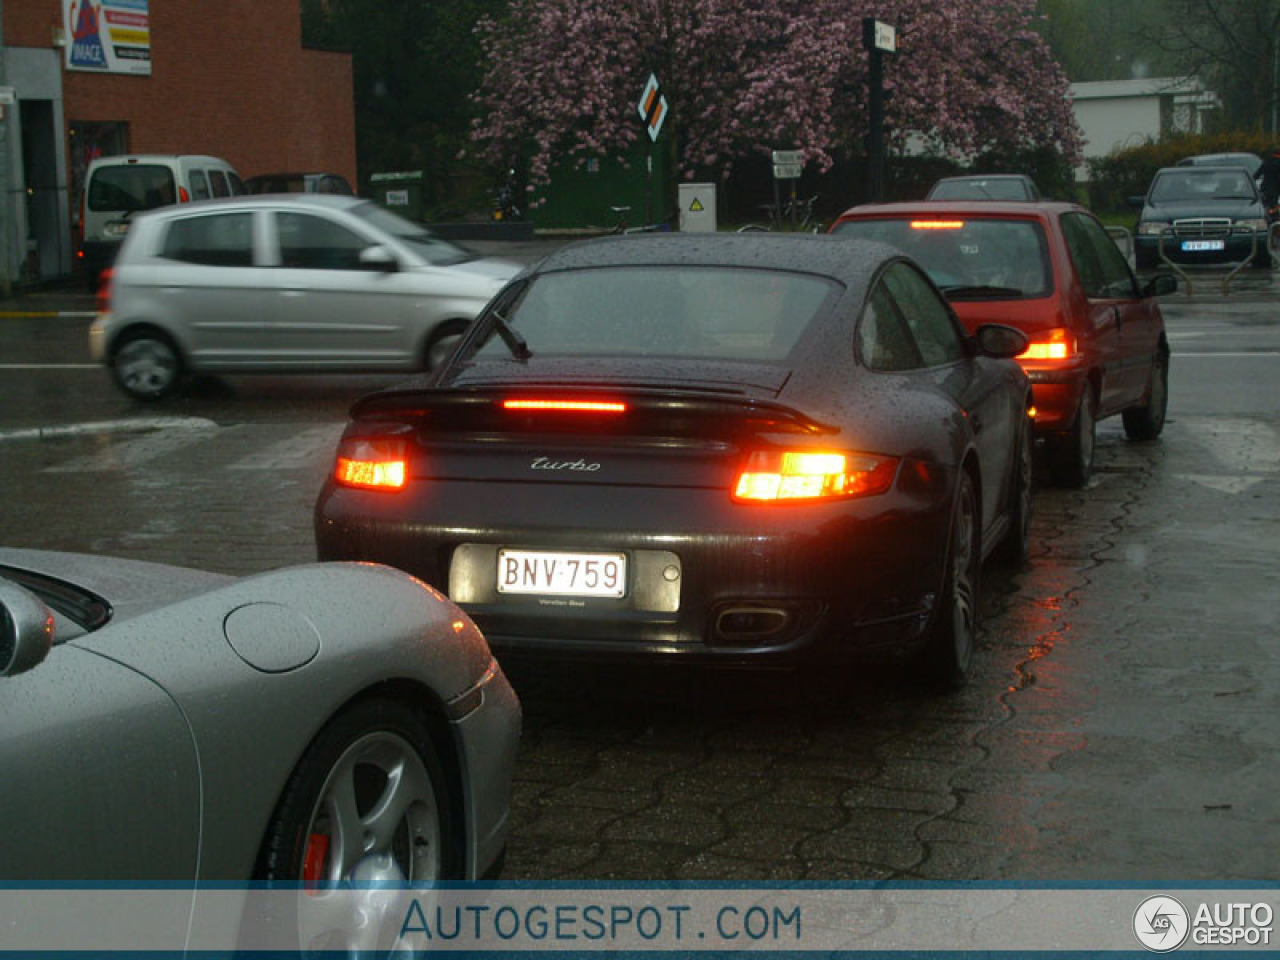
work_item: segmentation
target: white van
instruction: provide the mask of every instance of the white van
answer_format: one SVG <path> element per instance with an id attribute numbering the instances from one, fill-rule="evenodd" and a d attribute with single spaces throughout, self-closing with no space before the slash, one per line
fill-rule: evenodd
<path id="1" fill-rule="evenodd" d="M 90 162 L 81 201 L 81 241 L 79 260 L 94 285 L 101 271 L 110 266 L 129 227 L 129 219 L 134 213 L 172 204 L 247 193 L 240 177 L 227 161 L 213 156 L 136 154 L 102 157 Z"/>

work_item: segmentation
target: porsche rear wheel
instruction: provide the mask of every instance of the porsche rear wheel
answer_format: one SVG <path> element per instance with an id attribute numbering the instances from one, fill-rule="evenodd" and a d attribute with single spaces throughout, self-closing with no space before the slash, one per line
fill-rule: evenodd
<path id="1" fill-rule="evenodd" d="M 972 662 L 977 630 L 980 563 L 979 530 L 977 500 L 973 480 L 967 471 L 961 470 L 949 539 L 947 563 L 942 593 L 937 602 L 924 649 L 925 669 L 942 690 L 957 690 L 966 683 Z"/>
<path id="2" fill-rule="evenodd" d="M 1024 417 L 1023 433 L 1016 453 L 1009 504 L 1009 530 L 996 549 L 997 560 L 1012 566 L 1020 565 L 1027 560 L 1030 548 L 1030 529 L 1032 510 L 1034 474 L 1033 466 L 1034 436 L 1031 417 Z"/>
<path id="3" fill-rule="evenodd" d="M 388 921 L 395 921 L 393 904 L 404 886 L 461 878 L 460 856 L 451 829 L 446 778 L 423 719 L 398 701 L 378 698 L 358 701 L 334 717 L 315 738 L 296 766 L 268 828 L 258 870 L 260 880 L 300 883 L 303 890 L 296 899 L 297 946 L 304 950 L 386 948 L 398 931 L 369 922 L 369 917 L 385 914 Z"/>

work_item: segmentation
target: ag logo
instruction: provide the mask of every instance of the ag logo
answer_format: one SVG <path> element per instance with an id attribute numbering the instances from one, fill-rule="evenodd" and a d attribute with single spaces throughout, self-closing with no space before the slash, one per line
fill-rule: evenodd
<path id="1" fill-rule="evenodd" d="M 1189 931 L 1190 919 L 1186 910 L 1179 901 L 1169 896 L 1159 895 L 1147 898 L 1139 905 L 1133 917 L 1133 927 L 1135 935 L 1142 945 L 1150 951 L 1162 953 L 1171 951 L 1179 947 L 1186 939 Z"/>

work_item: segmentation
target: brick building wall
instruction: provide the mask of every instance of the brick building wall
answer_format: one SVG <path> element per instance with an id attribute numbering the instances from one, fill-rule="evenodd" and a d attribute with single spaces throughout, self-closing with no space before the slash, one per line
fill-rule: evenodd
<path id="1" fill-rule="evenodd" d="M 228 159 L 243 177 L 281 170 L 321 169 L 339 173 L 357 182 L 351 55 L 302 49 L 299 0 L 152 0 L 149 7 L 152 68 L 150 77 L 63 70 L 63 113 L 69 130 L 76 123 L 125 122 L 128 126 L 127 152 L 212 154 Z M 49 49 L 55 29 L 63 26 L 60 0 L 20 0 L 3 5 L 5 45 Z"/>

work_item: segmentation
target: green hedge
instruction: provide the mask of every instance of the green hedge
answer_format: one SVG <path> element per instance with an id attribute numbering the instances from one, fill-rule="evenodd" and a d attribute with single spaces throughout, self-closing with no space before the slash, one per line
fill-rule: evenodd
<path id="1" fill-rule="evenodd" d="M 1184 157 L 1201 154 L 1233 152 L 1251 152 L 1261 156 L 1274 144 L 1273 136 L 1257 133 L 1224 133 L 1199 135 L 1183 134 L 1145 143 L 1134 147 L 1116 151 L 1105 157 L 1090 159 L 1087 163 L 1089 171 L 1089 205 L 1095 212 L 1116 213 L 1129 210 L 1126 197 L 1145 194 L 1152 178 L 1159 169 L 1175 165 Z"/>

